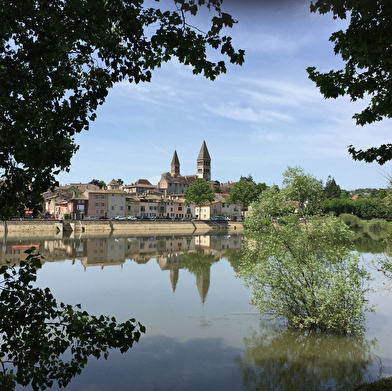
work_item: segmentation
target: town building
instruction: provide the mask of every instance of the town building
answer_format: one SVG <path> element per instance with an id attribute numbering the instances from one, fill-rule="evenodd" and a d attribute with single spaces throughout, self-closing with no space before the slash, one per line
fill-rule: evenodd
<path id="1" fill-rule="evenodd" d="M 152 193 L 150 194 L 156 193 L 157 189 L 157 186 L 153 185 L 146 179 L 140 179 L 137 181 L 129 185 L 124 186 L 124 189 L 127 193 L 132 194 L 143 194 Z"/>
<path id="2" fill-rule="evenodd" d="M 108 212 L 107 217 L 112 219 L 118 217 L 125 217 L 126 215 L 126 198 L 127 192 L 126 194 L 123 190 L 119 190 L 111 189 L 112 190 L 107 190 L 108 200 Z"/>
<path id="3" fill-rule="evenodd" d="M 88 199 L 88 210 L 87 214 L 89 217 L 102 218 L 107 218 L 108 214 L 108 191 L 104 190 L 87 190 L 83 193 Z"/>
<path id="4" fill-rule="evenodd" d="M 176 150 L 174 153 L 171 163 L 171 172 L 166 172 L 161 175 L 161 179 L 158 184 L 158 189 L 161 190 L 164 196 L 175 195 L 182 195 L 185 189 L 198 178 L 202 178 L 207 181 L 211 181 L 211 159 L 205 141 L 203 141 L 197 160 L 197 174 L 184 176 L 180 172 L 180 163 Z"/>
<path id="5" fill-rule="evenodd" d="M 132 216 L 134 217 L 138 217 L 140 212 L 140 198 L 135 195 L 127 195 L 126 198 L 126 217 Z"/>
<path id="6" fill-rule="evenodd" d="M 200 178 L 204 179 L 207 181 L 211 181 L 211 159 L 205 142 L 204 140 L 197 159 L 197 177 Z"/>

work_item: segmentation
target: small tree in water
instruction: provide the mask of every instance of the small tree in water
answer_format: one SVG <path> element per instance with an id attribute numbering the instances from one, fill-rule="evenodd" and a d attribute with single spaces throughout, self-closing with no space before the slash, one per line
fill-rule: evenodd
<path id="1" fill-rule="evenodd" d="M 282 213 L 283 225 L 274 224 L 270 216 L 280 212 L 284 207 L 284 203 L 279 203 L 279 192 L 267 191 L 262 194 L 259 202 L 252 205 L 245 227 L 245 235 L 248 239 L 245 243 L 244 252 L 238 274 L 252 290 L 253 296 L 251 303 L 257 306 L 261 313 L 276 318 L 285 318 L 291 327 L 301 329 L 310 328 L 347 334 L 355 332 L 359 333 L 363 331 L 363 324 L 366 310 L 370 310 L 365 297 L 369 275 L 365 269 L 361 267 L 359 258 L 352 253 L 351 234 L 348 227 L 340 220 L 331 216 L 311 216 L 306 224 L 294 213 Z"/>

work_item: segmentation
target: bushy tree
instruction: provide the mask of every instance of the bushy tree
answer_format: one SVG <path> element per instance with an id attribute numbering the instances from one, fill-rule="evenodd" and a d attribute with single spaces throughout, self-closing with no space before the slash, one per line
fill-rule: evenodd
<path id="1" fill-rule="evenodd" d="M 237 203 L 241 204 L 244 211 L 246 211 L 249 205 L 253 202 L 257 200 L 259 196 L 267 187 L 265 183 L 261 183 L 255 184 L 251 175 L 249 173 L 248 177 L 241 177 L 239 181 L 235 183 L 233 187 L 230 192 L 229 197 L 227 197 L 226 202 L 228 205 Z"/>
<path id="2" fill-rule="evenodd" d="M 346 31 L 341 30 L 332 34 L 330 39 L 334 44 L 334 54 L 340 54 L 345 64 L 343 69 L 326 72 L 318 72 L 314 66 L 307 69 L 310 79 L 314 81 L 325 98 L 336 98 L 340 96 L 348 95 L 352 101 L 369 97 L 369 102 L 366 108 L 353 116 L 358 125 L 364 125 L 387 118 L 392 118 L 392 107 L 391 103 L 392 89 L 391 79 L 392 75 L 392 65 L 389 54 L 392 43 L 392 37 L 390 33 L 392 26 L 392 7 L 389 0 L 314 0 L 311 5 L 311 10 L 323 14 L 331 12 L 334 18 L 351 19 Z M 368 162 L 376 161 L 381 165 L 392 159 L 392 144 L 384 144 L 379 147 L 372 147 L 366 150 L 358 150 L 350 144 L 349 151 L 353 159 Z"/>
<path id="3" fill-rule="evenodd" d="M 283 227 L 264 219 L 263 229 L 255 232 L 251 224 L 246 227 L 245 236 L 249 238 L 245 243 L 244 254 L 239 269 L 238 275 L 244 278 L 245 284 L 251 288 L 253 296 L 251 301 L 264 315 L 286 319 L 289 326 L 301 329 L 314 329 L 344 333 L 362 332 L 365 311 L 369 309 L 365 295 L 368 289 L 365 283 L 370 277 L 361 265 L 358 257 L 351 252 L 351 234 L 348 227 L 339 219 L 329 216 L 325 217 L 315 216 L 310 217 L 308 224 L 303 224 L 296 214 L 290 214 L 285 217 L 285 223 Z M 254 214 L 252 208 L 247 220 L 254 220 L 255 225 L 260 225 L 259 212 Z"/>
<path id="4" fill-rule="evenodd" d="M 304 172 L 303 168 L 299 167 L 288 167 L 286 171 L 283 174 L 282 188 L 281 190 L 287 200 L 292 201 L 297 201 L 299 204 L 299 213 L 308 213 L 317 209 L 319 206 L 323 198 L 323 188 L 322 183 L 313 176 Z M 305 209 L 305 202 L 309 203 L 308 204 Z"/>
<path id="5" fill-rule="evenodd" d="M 192 203 L 199 207 L 199 211 L 201 208 L 206 202 L 212 203 L 215 199 L 215 195 L 214 191 L 210 189 L 208 182 L 201 178 L 197 178 L 193 183 L 189 185 L 189 187 L 184 190 L 184 194 L 185 200 L 184 205 L 188 206 Z M 199 220 L 201 214 L 199 212 Z"/>
<path id="6" fill-rule="evenodd" d="M 90 122 L 94 120 L 97 107 L 104 102 L 109 91 L 115 83 L 124 80 L 135 83 L 150 82 L 154 69 L 173 58 L 192 69 L 194 74 L 202 74 L 207 78 L 213 80 L 221 73 L 226 71 L 225 57 L 232 63 L 243 64 L 244 52 L 234 50 L 230 37 L 220 35 L 222 28 L 232 27 L 235 22 L 231 16 L 221 11 L 221 0 L 174 0 L 174 10 L 164 10 L 144 6 L 144 0 L 86 0 L 22 1 L 9 0 L 0 5 L 0 180 L 0 208 L 3 219 L 24 211 L 25 207 L 38 212 L 42 199 L 41 194 L 56 184 L 55 175 L 61 171 L 69 169 L 71 158 L 78 148 L 74 139 L 75 134 L 88 129 Z M 189 24 L 189 17 L 196 14 L 199 6 L 207 6 L 213 13 L 209 30 L 203 33 Z M 219 50 L 223 58 L 216 61 L 209 60 L 210 49 Z"/>

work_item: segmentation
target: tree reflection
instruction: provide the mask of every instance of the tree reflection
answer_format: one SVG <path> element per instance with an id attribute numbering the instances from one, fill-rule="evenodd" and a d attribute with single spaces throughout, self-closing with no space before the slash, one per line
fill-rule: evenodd
<path id="1" fill-rule="evenodd" d="M 387 244 L 385 240 L 385 234 L 382 232 L 363 232 L 363 230 L 359 230 L 354 233 L 353 241 L 356 251 L 363 253 L 371 253 L 376 254 L 385 252 L 387 248 Z"/>
<path id="2" fill-rule="evenodd" d="M 240 267 L 242 255 L 242 251 L 236 250 L 232 250 L 228 249 L 230 250 L 226 250 L 225 256 L 228 261 L 235 272 L 238 273 Z"/>
<path id="3" fill-rule="evenodd" d="M 196 283 L 202 303 L 204 303 L 206 299 L 210 284 L 210 269 L 213 263 L 214 263 L 220 260 L 213 254 L 206 252 L 202 250 L 197 250 L 196 252 L 184 251 L 184 259 L 183 264 L 184 268 L 188 270 L 192 274 L 196 275 Z"/>
<path id="4" fill-rule="evenodd" d="M 289 330 L 282 326 L 265 323 L 258 333 L 254 332 L 244 340 L 245 346 L 245 354 L 237 357 L 236 361 L 242 373 L 244 390 L 304 391 L 309 390 L 325 391 L 330 390 L 346 390 L 371 379 L 370 367 L 374 362 L 374 358 L 370 352 L 371 347 L 375 345 L 376 341 L 368 341 L 362 336 L 345 336 L 313 332 L 309 330 L 305 332 Z"/>
<path id="5" fill-rule="evenodd" d="M 183 264 L 186 269 L 191 273 L 196 275 L 196 276 L 205 274 L 210 272 L 210 269 L 213 263 L 214 263 L 220 260 L 215 255 L 210 253 L 206 253 L 202 250 L 198 250 L 194 252 L 184 251 L 184 259 Z"/>

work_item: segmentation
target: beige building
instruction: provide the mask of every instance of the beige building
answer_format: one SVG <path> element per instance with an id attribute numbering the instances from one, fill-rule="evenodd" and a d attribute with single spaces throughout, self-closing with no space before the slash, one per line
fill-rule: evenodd
<path id="1" fill-rule="evenodd" d="M 107 217 L 112 219 L 118 217 L 125 217 L 126 215 L 126 196 L 127 194 L 122 190 L 109 190 L 107 191 L 108 195 L 108 213 Z"/>

